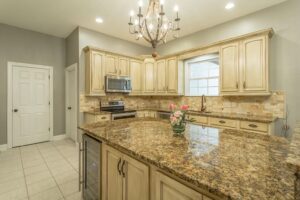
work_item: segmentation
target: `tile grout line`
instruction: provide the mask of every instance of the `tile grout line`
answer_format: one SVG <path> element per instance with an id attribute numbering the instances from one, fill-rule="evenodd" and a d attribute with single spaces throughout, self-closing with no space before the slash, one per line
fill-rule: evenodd
<path id="1" fill-rule="evenodd" d="M 64 200 L 65 199 L 63 193 L 60 188 L 59 185 L 56 180 L 48 165 L 48 164 L 45 159 L 43 154 L 41 152 L 39 147 L 37 147 L 38 150 L 42 157 L 43 161 L 44 161 L 46 166 L 47 166 L 48 169 L 50 174 L 51 174 L 51 176 L 53 179 L 56 185 L 56 186 L 59 190 L 62 196 L 63 197 L 58 200 Z M 51 144 L 51 141 L 50 143 L 53 147 L 55 145 Z M 49 189 L 51 189 L 50 187 Z"/>
<path id="2" fill-rule="evenodd" d="M 26 191 L 27 195 L 27 199 L 29 200 L 29 194 L 28 190 L 27 181 L 26 179 L 24 166 L 23 162 L 23 158 L 21 153 L 21 149 L 19 148 L 18 148 L 20 156 L 22 167 L 23 175 L 25 183 Z"/>

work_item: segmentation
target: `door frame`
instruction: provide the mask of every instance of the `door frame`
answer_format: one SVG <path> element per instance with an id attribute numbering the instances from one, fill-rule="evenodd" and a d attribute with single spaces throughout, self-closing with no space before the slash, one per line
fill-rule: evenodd
<path id="1" fill-rule="evenodd" d="M 73 71 L 74 69 L 75 73 L 75 106 L 74 110 L 76 115 L 76 126 L 78 123 L 78 76 L 77 63 L 75 63 L 69 66 L 65 69 L 65 115 L 66 137 L 67 135 L 70 139 L 71 137 L 70 128 L 69 128 L 70 126 L 68 118 L 68 113 L 67 115 L 68 109 L 67 111 L 68 106 L 68 102 L 69 98 L 67 94 L 68 88 L 69 87 L 68 82 L 68 72 Z M 75 137 L 75 142 L 77 142 L 77 137 Z"/>
<path id="2" fill-rule="evenodd" d="M 18 65 L 16 66 L 20 65 L 20 67 L 24 67 L 40 69 L 48 69 L 50 74 L 50 80 L 49 86 L 50 86 L 49 90 L 50 94 L 49 93 L 50 103 L 50 118 L 49 116 L 50 122 L 50 141 L 53 140 L 53 67 L 51 66 L 40 65 L 24 63 L 14 62 L 8 62 L 7 65 L 7 146 L 8 148 L 12 148 L 13 140 L 13 128 L 12 130 L 13 122 L 13 116 L 12 112 L 13 108 L 13 97 L 12 93 L 13 87 L 13 66 Z"/>

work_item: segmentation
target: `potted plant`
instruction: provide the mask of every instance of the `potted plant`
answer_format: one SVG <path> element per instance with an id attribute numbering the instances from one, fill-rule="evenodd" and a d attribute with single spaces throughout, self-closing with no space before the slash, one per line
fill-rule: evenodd
<path id="1" fill-rule="evenodd" d="M 170 104 L 170 108 L 172 112 L 172 113 L 170 117 L 170 121 L 172 128 L 173 131 L 175 136 L 180 136 L 184 135 L 185 128 L 186 126 L 186 122 L 190 122 L 194 120 L 191 119 L 187 120 L 186 117 L 186 111 L 187 113 L 189 106 L 187 105 L 183 105 L 179 107 L 181 108 L 177 110 L 175 104 Z"/>

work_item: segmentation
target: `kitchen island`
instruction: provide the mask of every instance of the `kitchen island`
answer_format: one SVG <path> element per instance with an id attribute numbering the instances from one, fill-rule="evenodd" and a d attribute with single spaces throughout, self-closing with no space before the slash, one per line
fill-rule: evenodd
<path id="1" fill-rule="evenodd" d="M 198 125 L 190 124 L 187 125 L 184 137 L 174 137 L 170 125 L 168 121 L 150 118 L 127 119 L 109 122 L 104 122 L 85 125 L 80 127 L 85 133 L 101 141 L 106 145 L 130 157 L 147 165 L 152 166 L 162 173 L 168 175 L 187 186 L 205 195 L 202 199 L 257 199 L 261 200 L 278 199 L 295 199 L 295 189 L 294 183 L 296 178 L 295 171 L 288 167 L 285 161 L 288 154 L 289 143 L 286 139 L 273 136 L 258 134 L 236 130 L 232 130 L 212 128 L 206 128 Z M 160 199 L 152 191 L 152 184 L 150 184 L 150 197 L 145 199 Z"/>

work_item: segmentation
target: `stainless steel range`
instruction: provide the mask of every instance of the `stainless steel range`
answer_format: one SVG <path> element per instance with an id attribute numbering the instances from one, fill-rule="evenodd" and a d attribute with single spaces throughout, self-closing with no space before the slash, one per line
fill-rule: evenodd
<path id="1" fill-rule="evenodd" d="M 101 100 L 100 105 L 100 110 L 102 111 L 111 112 L 112 118 L 112 120 L 115 120 L 127 118 L 135 118 L 136 116 L 136 110 L 126 109 L 125 110 L 125 105 L 124 101 L 118 100 L 113 100 L 115 101 L 102 102 Z"/>

